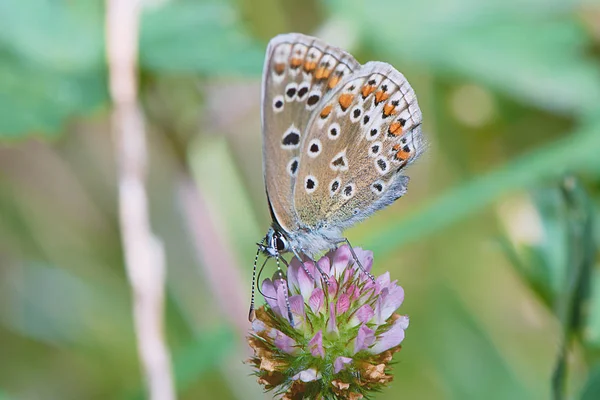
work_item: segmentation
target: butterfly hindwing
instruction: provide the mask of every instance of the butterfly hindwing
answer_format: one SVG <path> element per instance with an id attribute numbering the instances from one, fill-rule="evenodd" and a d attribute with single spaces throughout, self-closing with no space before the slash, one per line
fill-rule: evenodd
<path id="1" fill-rule="evenodd" d="M 388 64 L 379 62 L 370 62 L 346 78 L 334 91 L 328 94 L 320 106 L 313 112 L 298 155 L 300 162 L 294 189 L 294 206 L 301 224 L 311 229 L 334 228 L 341 230 L 352 225 L 393 202 L 405 193 L 408 178 L 401 175 L 402 170 L 419 156 L 424 149 L 420 126 L 422 118 L 414 91 L 402 74 Z M 314 144 L 319 144 L 319 152 L 314 152 Z"/>
<path id="2" fill-rule="evenodd" d="M 347 53 L 337 48 L 329 46 L 320 40 L 300 34 L 285 34 L 276 37 L 269 42 L 263 73 L 262 103 L 263 151 L 265 184 L 273 217 L 281 228 L 289 232 L 298 228 L 298 221 L 293 200 L 293 190 L 297 175 L 302 163 L 300 151 L 306 140 L 307 127 L 311 116 L 317 110 L 322 110 L 324 98 L 344 80 L 347 76 L 360 67 L 359 63 Z"/>

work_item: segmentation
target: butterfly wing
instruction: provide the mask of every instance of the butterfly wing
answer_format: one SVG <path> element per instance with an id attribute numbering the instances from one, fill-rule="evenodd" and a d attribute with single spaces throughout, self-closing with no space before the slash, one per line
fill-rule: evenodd
<path id="1" fill-rule="evenodd" d="M 326 229 L 341 230 L 352 225 L 393 202 L 405 193 L 408 180 L 401 172 L 425 150 L 420 126 L 422 118 L 415 94 L 405 77 L 388 64 L 379 62 L 369 62 L 355 73 L 347 77 L 336 89 L 327 95 L 322 104 L 313 114 L 299 156 L 300 163 L 294 190 L 294 205 L 301 224 L 312 229 Z"/>
<path id="2" fill-rule="evenodd" d="M 297 218 L 293 204 L 293 190 L 300 164 L 300 151 L 305 140 L 307 127 L 313 110 L 322 108 L 323 99 L 347 76 L 360 67 L 359 63 L 350 55 L 315 38 L 299 34 L 284 34 L 276 37 L 269 42 L 263 72 L 262 101 L 263 152 L 263 169 L 267 195 L 273 219 L 288 233 L 297 228 Z"/>

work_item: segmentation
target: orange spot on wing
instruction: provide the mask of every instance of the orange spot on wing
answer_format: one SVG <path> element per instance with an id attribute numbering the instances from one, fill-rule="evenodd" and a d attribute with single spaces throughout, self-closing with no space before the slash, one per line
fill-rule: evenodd
<path id="1" fill-rule="evenodd" d="M 389 94 L 381 90 L 380 90 L 375 93 L 375 103 L 377 104 L 388 99 L 389 98 Z"/>
<path id="2" fill-rule="evenodd" d="M 346 110 L 352 103 L 354 96 L 354 95 L 347 93 L 345 93 L 339 96 L 339 103 L 343 111 L 347 111 Z"/>
<path id="3" fill-rule="evenodd" d="M 309 73 L 316 69 L 317 63 L 313 61 L 306 61 L 304 65 L 304 70 Z"/>
<path id="4" fill-rule="evenodd" d="M 331 77 L 328 83 L 328 85 L 329 89 L 333 89 L 338 83 L 340 79 L 340 77 L 336 76 L 332 76 L 334 77 Z"/>
<path id="5" fill-rule="evenodd" d="M 397 151 L 396 155 L 395 153 L 395 158 L 400 161 L 407 161 L 410 156 L 411 151 L 404 151 L 404 150 L 400 144 L 396 144 L 391 148 L 395 151 Z"/>
<path id="6" fill-rule="evenodd" d="M 323 118 L 323 119 L 328 117 L 332 109 L 332 105 L 330 104 L 323 108 L 323 109 L 320 114 L 320 117 Z"/>
<path id="7" fill-rule="evenodd" d="M 399 122 L 395 122 L 391 124 L 388 129 L 388 133 L 397 137 L 398 136 L 402 134 L 402 127 L 400 123 Z M 394 150 L 399 150 L 399 145 L 396 145 L 392 148 L 394 148 Z M 398 148 L 395 147 L 398 146 Z"/>
<path id="8" fill-rule="evenodd" d="M 294 57 L 290 61 L 290 66 L 295 69 L 299 67 L 302 63 L 302 59 Z"/>
<path id="9" fill-rule="evenodd" d="M 274 70 L 277 75 L 280 75 L 284 73 L 285 69 L 285 64 L 283 63 L 276 63 L 274 66 Z"/>
<path id="10" fill-rule="evenodd" d="M 389 103 L 385 105 L 384 106 L 383 111 L 383 115 L 386 117 L 394 113 L 395 107 L 393 104 L 389 104 Z"/>
<path id="11" fill-rule="evenodd" d="M 324 67 L 320 67 L 316 70 L 315 75 L 315 79 L 319 79 L 317 80 L 323 79 L 327 79 L 329 76 L 331 72 L 331 69 L 328 69 Z"/>
<path id="12" fill-rule="evenodd" d="M 370 85 L 366 85 L 364 86 L 363 86 L 361 91 L 363 99 L 370 95 L 374 90 L 375 92 L 375 86 Z"/>

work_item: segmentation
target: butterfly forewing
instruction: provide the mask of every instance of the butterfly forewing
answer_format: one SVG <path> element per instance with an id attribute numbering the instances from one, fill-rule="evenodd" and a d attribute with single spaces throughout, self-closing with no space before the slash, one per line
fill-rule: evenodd
<path id="1" fill-rule="evenodd" d="M 286 34 L 277 36 L 269 42 L 263 74 L 262 101 L 263 151 L 266 190 L 275 221 L 284 229 L 289 232 L 298 228 L 298 215 L 294 206 L 293 193 L 295 182 L 303 163 L 313 158 L 301 156 L 301 149 L 307 144 L 307 126 L 312 115 L 317 112 L 327 112 L 323 110 L 324 98 L 341 84 L 342 80 L 361 66 L 356 60 L 342 50 L 329 46 L 317 39 L 299 34 Z M 311 143 L 314 154 L 322 151 L 317 142 Z"/>
<path id="2" fill-rule="evenodd" d="M 294 189 L 294 206 L 301 224 L 314 229 L 332 227 L 343 229 L 369 216 L 375 211 L 392 203 L 406 191 L 407 178 L 401 175 L 402 169 L 416 159 L 424 149 L 420 126 L 422 117 L 414 92 L 402 74 L 388 64 L 377 62 L 370 62 L 348 77 L 334 90 L 329 93 L 313 113 L 297 156 L 300 162 Z M 318 152 L 314 151 L 314 144 L 318 144 Z"/>

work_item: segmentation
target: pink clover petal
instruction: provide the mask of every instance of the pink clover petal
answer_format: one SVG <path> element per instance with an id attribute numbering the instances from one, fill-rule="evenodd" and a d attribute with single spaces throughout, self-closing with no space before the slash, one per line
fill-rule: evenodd
<path id="1" fill-rule="evenodd" d="M 296 348 L 296 343 L 293 339 L 279 331 L 277 331 L 277 334 L 274 340 L 274 344 L 281 350 L 289 354 L 291 354 L 295 352 Z"/>
<path id="2" fill-rule="evenodd" d="M 309 299 L 308 303 L 313 313 L 315 314 L 319 313 L 323 309 L 324 301 L 324 293 L 322 289 L 320 288 L 315 288 L 312 293 Z"/>
<path id="3" fill-rule="evenodd" d="M 366 288 L 364 286 L 360 292 L 360 296 L 356 301 L 357 305 L 362 305 L 366 303 L 371 301 L 373 299 L 374 291 L 374 287 Z"/>
<path id="4" fill-rule="evenodd" d="M 308 262 L 304 262 L 304 264 L 307 270 L 309 271 L 313 278 L 318 279 L 320 275 L 320 274 L 314 263 L 311 261 L 306 261 Z"/>
<path id="5" fill-rule="evenodd" d="M 314 288 L 314 281 L 308 276 L 304 270 L 300 267 L 298 271 L 298 279 L 300 291 L 305 302 L 306 300 L 307 302 Z M 306 265 L 308 264 L 303 264 Z"/>
<path id="6" fill-rule="evenodd" d="M 302 268 L 299 261 L 295 258 L 293 258 L 290 263 L 287 272 L 288 285 L 290 289 L 290 293 L 296 294 L 300 293 L 300 285 L 298 279 L 298 270 Z"/>
<path id="7" fill-rule="evenodd" d="M 340 315 L 344 313 L 349 309 L 350 305 L 350 298 L 347 293 L 343 293 L 339 298 L 337 302 L 337 315 Z"/>
<path id="8" fill-rule="evenodd" d="M 356 286 L 352 284 L 350 285 L 349 285 L 345 292 L 348 295 L 349 299 L 352 299 Z"/>
<path id="9" fill-rule="evenodd" d="M 409 318 L 407 315 L 403 315 L 396 321 L 394 322 L 398 323 L 401 327 L 401 328 L 405 330 L 408 328 L 409 324 Z"/>
<path id="10" fill-rule="evenodd" d="M 291 311 L 294 317 L 294 327 L 298 329 L 302 328 L 304 322 L 306 318 L 304 305 L 304 301 L 301 295 L 295 295 L 289 298 Z"/>
<path id="11" fill-rule="evenodd" d="M 361 282 L 365 282 L 363 286 L 362 291 L 365 292 L 373 289 L 377 286 L 376 285 L 370 278 L 366 277 L 365 278 L 367 279 L 362 279 Z"/>
<path id="12" fill-rule="evenodd" d="M 311 354 L 315 357 L 319 357 L 324 358 L 325 354 L 323 347 L 323 337 L 322 330 L 319 330 L 309 342 L 308 344 Z"/>
<path id="13" fill-rule="evenodd" d="M 375 340 L 375 336 L 374 335 L 375 331 L 369 328 L 364 324 L 359 328 L 355 341 L 354 352 L 355 355 L 359 351 L 367 349 L 371 345 L 372 345 Z"/>
<path id="14" fill-rule="evenodd" d="M 342 283 L 345 284 L 347 283 L 353 273 L 354 272 L 350 269 L 346 269 L 343 274 Z"/>
<path id="15" fill-rule="evenodd" d="M 377 298 L 374 310 L 374 322 L 378 325 L 384 324 L 386 322 L 385 321 L 382 317 L 382 313 L 384 298 L 383 299 L 384 295 L 382 292 Z M 387 295 L 387 289 L 385 289 L 386 293 Z"/>
<path id="16" fill-rule="evenodd" d="M 324 255 L 317 263 L 318 265 L 323 271 L 326 275 L 329 275 L 331 270 L 331 265 L 329 257 L 325 256 Z"/>
<path id="17" fill-rule="evenodd" d="M 378 299 L 375 312 L 376 316 L 376 323 L 381 324 L 385 323 L 390 316 L 398 309 L 402 303 L 404 299 L 404 292 L 403 288 L 399 286 L 388 288 L 383 289 Z"/>
<path id="18" fill-rule="evenodd" d="M 360 288 L 356 285 L 351 285 L 348 290 L 348 293 L 350 297 L 351 301 L 356 301 L 360 296 Z"/>
<path id="19" fill-rule="evenodd" d="M 336 321 L 335 307 L 333 302 L 331 302 L 330 305 L 330 314 L 329 319 L 327 325 L 327 332 L 329 333 L 333 333 L 337 334 L 339 333 Z"/>
<path id="20" fill-rule="evenodd" d="M 385 272 L 385 273 L 376 278 L 376 293 L 379 294 L 383 289 L 388 287 L 390 284 L 390 276 L 389 272 Z"/>
<path id="21" fill-rule="evenodd" d="M 290 379 L 295 380 L 299 380 L 303 382 L 309 382 L 317 380 L 321 378 L 321 373 L 319 372 L 314 368 L 309 368 L 311 369 L 304 370 L 295 375 Z"/>
<path id="22" fill-rule="evenodd" d="M 271 309 L 278 313 L 277 306 L 277 295 L 275 287 L 272 281 L 268 278 L 262 282 L 262 291 L 268 304 Z"/>
<path id="23" fill-rule="evenodd" d="M 405 330 L 408 326 L 409 321 L 407 316 L 402 316 L 397 319 L 389 330 L 380 335 L 375 343 L 369 350 L 372 354 L 379 354 L 394 347 L 398 345 L 402 342 L 405 337 Z"/>
<path id="24" fill-rule="evenodd" d="M 338 287 L 338 283 L 336 279 L 332 276 L 330 276 L 329 279 L 328 291 L 329 295 L 333 296 L 336 294 Z"/>
<path id="25" fill-rule="evenodd" d="M 374 312 L 371 306 L 367 304 L 360 306 L 353 316 L 349 322 L 351 328 L 352 327 L 369 322 L 374 316 Z"/>
<path id="26" fill-rule="evenodd" d="M 365 271 L 370 272 L 372 267 L 373 261 L 373 252 L 368 250 L 364 250 L 361 248 L 354 248 L 355 253 L 358 259 L 365 270 Z M 356 266 L 359 271 L 360 267 Z M 364 274 L 364 273 L 365 272 L 361 271 L 360 272 Z"/>
<path id="27" fill-rule="evenodd" d="M 346 364 L 350 363 L 353 359 L 351 358 L 340 356 L 339 358 L 338 356 L 334 362 L 334 373 L 336 373 L 336 374 L 345 368 Z"/>
<path id="28" fill-rule="evenodd" d="M 281 276 L 278 271 L 276 271 L 271 278 L 274 286 L 277 291 L 282 284 L 282 280 Z"/>
<path id="29" fill-rule="evenodd" d="M 338 280 L 342 274 L 347 267 L 352 257 L 351 251 L 347 245 L 343 245 L 335 252 L 333 256 L 332 269 L 332 276 L 333 274 Z"/>
<path id="30" fill-rule="evenodd" d="M 260 319 L 256 318 L 251 322 L 253 332 L 258 333 L 260 333 L 266 330 L 268 328 L 267 327 Z"/>
<path id="31" fill-rule="evenodd" d="M 287 305 L 285 298 L 285 293 L 286 289 L 284 285 L 279 285 L 277 289 L 277 302 L 279 314 L 283 317 L 290 323 L 288 314 Z"/>

